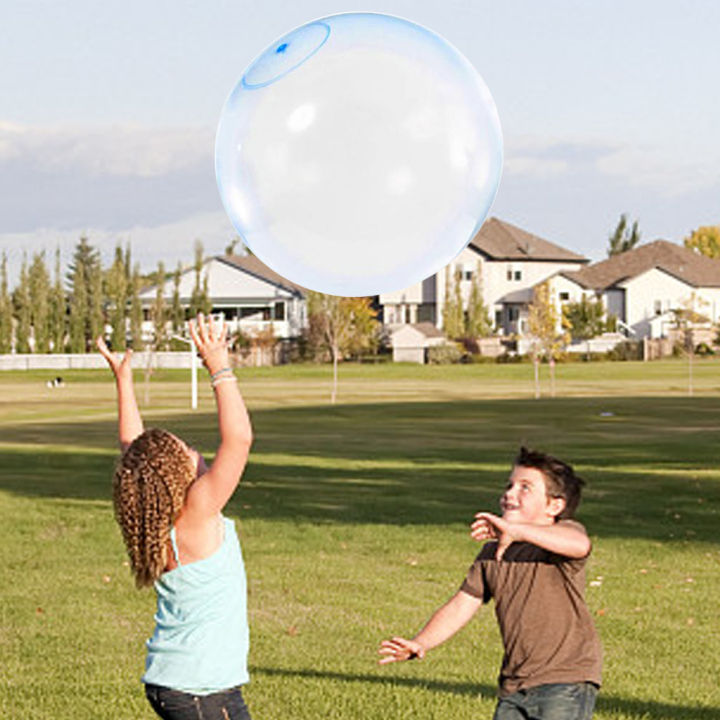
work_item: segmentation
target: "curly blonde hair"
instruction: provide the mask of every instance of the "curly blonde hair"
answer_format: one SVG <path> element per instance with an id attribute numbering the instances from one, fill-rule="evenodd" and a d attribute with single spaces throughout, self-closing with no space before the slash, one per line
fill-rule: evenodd
<path id="1" fill-rule="evenodd" d="M 113 500 L 115 517 L 121 529 L 136 583 L 139 588 L 151 585 L 163 572 L 167 564 L 168 546 L 170 531 L 183 506 L 188 488 L 195 478 L 195 468 L 182 441 L 170 432 L 160 429 L 148 429 L 136 438 L 122 455 L 116 466 L 113 482 Z"/>

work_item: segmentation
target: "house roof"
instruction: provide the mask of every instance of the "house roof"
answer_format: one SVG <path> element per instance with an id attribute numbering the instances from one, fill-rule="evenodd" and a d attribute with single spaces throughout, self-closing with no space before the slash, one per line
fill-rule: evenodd
<path id="1" fill-rule="evenodd" d="M 499 298 L 495 303 L 512 304 L 525 304 L 530 303 L 533 299 L 533 295 L 534 291 L 533 288 L 523 288 L 523 289 L 512 291 Z"/>
<path id="2" fill-rule="evenodd" d="M 656 240 L 576 271 L 563 271 L 559 274 L 588 289 L 603 290 L 655 268 L 660 269 L 694 287 L 720 287 L 720 260 L 711 259 L 685 247 L 663 240 Z"/>
<path id="3" fill-rule="evenodd" d="M 215 259 L 219 261 L 240 269 L 250 274 L 279 286 L 293 293 L 302 297 L 307 295 L 308 289 L 288 280 L 274 271 L 262 262 L 254 255 L 233 255 L 231 256 L 216 256 Z"/>
<path id="4" fill-rule="evenodd" d="M 468 245 L 495 260 L 513 260 L 560 261 L 565 262 L 588 263 L 589 259 L 552 243 L 506 222 L 493 217 L 486 221 Z"/>
<path id="5" fill-rule="evenodd" d="M 402 325 L 394 328 L 391 334 L 394 335 L 398 332 L 410 329 L 419 333 L 427 338 L 445 338 L 444 333 L 440 330 L 431 322 L 423 322 L 419 323 Z"/>

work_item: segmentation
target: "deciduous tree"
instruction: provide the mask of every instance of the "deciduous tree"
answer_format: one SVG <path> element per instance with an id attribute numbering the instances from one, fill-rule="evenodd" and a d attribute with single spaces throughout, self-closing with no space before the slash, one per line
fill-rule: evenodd
<path id="1" fill-rule="evenodd" d="M 554 396 L 555 380 L 554 373 L 556 360 L 568 339 L 567 333 L 563 331 L 561 320 L 549 282 L 545 281 L 534 288 L 533 295 L 533 300 L 529 307 L 528 316 L 528 330 L 531 337 L 531 352 L 533 360 L 535 379 L 535 397 L 540 398 L 539 371 L 540 360 L 544 357 L 548 360 L 551 380 L 551 395 Z"/>
<path id="2" fill-rule="evenodd" d="M 720 258 L 720 226 L 700 226 L 684 239 L 684 246 L 708 257 L 715 259 Z"/>
<path id="3" fill-rule="evenodd" d="M 601 300 L 591 300 L 584 295 L 579 302 L 568 302 L 563 307 L 563 316 L 565 325 L 574 340 L 585 340 L 587 344 L 587 359 L 589 359 L 590 352 L 589 347 L 589 340 L 605 332 L 606 327 L 605 316 L 605 309 Z"/>
<path id="4" fill-rule="evenodd" d="M 360 297 L 351 297 L 347 298 L 310 291 L 308 295 L 308 316 L 310 327 L 310 334 L 320 338 L 322 343 L 329 353 L 333 364 L 333 383 L 330 402 L 335 403 L 337 395 L 338 363 L 347 353 L 370 346 L 377 334 L 378 324 L 376 318 L 376 313 L 371 304 L 370 298 Z"/>
<path id="5" fill-rule="evenodd" d="M 701 312 L 702 308 L 709 303 L 694 292 L 689 297 L 682 300 L 679 307 L 671 310 L 673 317 L 673 326 L 679 335 L 681 348 L 688 359 L 688 395 L 692 396 L 694 383 L 693 372 L 695 349 L 695 333 L 698 327 L 709 323 L 710 319 Z"/>

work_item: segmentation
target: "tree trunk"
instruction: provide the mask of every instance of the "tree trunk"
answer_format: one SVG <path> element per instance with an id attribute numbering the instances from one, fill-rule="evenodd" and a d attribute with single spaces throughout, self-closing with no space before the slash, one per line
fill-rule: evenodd
<path id="1" fill-rule="evenodd" d="M 534 372 L 535 390 L 535 400 L 540 398 L 539 371 L 539 358 L 536 354 L 533 357 Z"/>
<path id="2" fill-rule="evenodd" d="M 551 397 L 555 398 L 555 360 L 552 356 L 549 360 L 550 381 L 551 389 Z"/>
<path id="3" fill-rule="evenodd" d="M 331 404 L 335 404 L 337 395 L 338 373 L 338 350 L 337 345 L 333 344 L 331 348 L 333 359 L 333 383 L 331 395 Z"/>

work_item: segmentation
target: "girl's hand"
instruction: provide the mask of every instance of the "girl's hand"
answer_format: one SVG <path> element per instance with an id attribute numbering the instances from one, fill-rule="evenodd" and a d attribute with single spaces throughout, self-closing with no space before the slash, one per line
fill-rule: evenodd
<path id="1" fill-rule="evenodd" d="M 105 358 L 117 381 L 126 380 L 132 380 L 132 370 L 131 366 L 132 350 L 128 348 L 122 357 L 110 351 L 105 341 L 101 335 L 96 340 L 96 345 L 101 355 Z"/>
<path id="2" fill-rule="evenodd" d="M 199 313 L 196 320 L 191 320 L 189 324 L 190 335 L 205 366 L 209 372 L 213 374 L 224 368 L 229 367 L 229 360 L 227 340 L 228 327 L 224 321 L 217 323 L 212 319 L 207 324 L 202 313 Z"/>
<path id="3" fill-rule="evenodd" d="M 417 642 L 399 637 L 394 637 L 390 640 L 386 640 L 381 643 L 378 653 L 385 656 L 379 660 L 379 664 L 386 664 L 394 662 L 405 661 L 413 659 L 422 659 L 425 655 L 425 648 Z"/>

